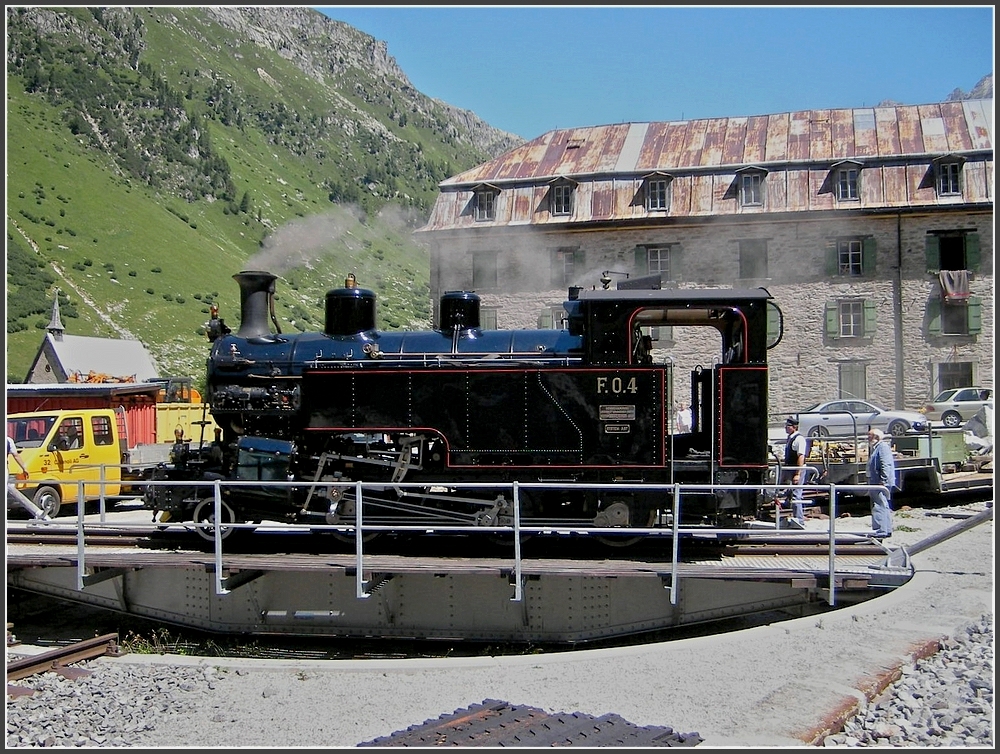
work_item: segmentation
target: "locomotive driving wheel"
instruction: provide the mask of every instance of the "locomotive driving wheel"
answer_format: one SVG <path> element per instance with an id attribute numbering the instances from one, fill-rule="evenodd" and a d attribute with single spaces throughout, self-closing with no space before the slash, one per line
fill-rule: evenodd
<path id="1" fill-rule="evenodd" d="M 215 541 L 215 498 L 204 498 L 198 502 L 192 515 L 192 520 L 199 535 L 209 541 Z M 220 508 L 221 519 L 219 529 L 220 537 L 225 540 L 235 529 L 227 524 L 237 524 L 237 518 L 234 510 L 225 501 L 221 501 Z"/>
<path id="2" fill-rule="evenodd" d="M 326 516 L 326 523 L 332 525 L 355 524 L 356 512 L 354 499 L 341 494 L 330 494 L 331 503 L 330 508 Z M 355 543 L 356 531 L 352 529 L 347 531 L 335 530 L 319 530 L 313 529 L 314 532 L 327 533 L 335 539 L 345 543 Z M 362 542 L 367 543 L 379 537 L 380 531 L 367 531 L 362 536 Z"/>
<path id="3" fill-rule="evenodd" d="M 652 528 L 655 518 L 655 510 L 647 504 L 633 498 L 616 498 L 602 508 L 594 519 L 594 525 L 600 528 L 617 527 Z M 597 540 L 610 547 L 628 547 L 636 544 L 645 538 L 641 535 L 626 535 L 602 534 L 596 536 Z"/>

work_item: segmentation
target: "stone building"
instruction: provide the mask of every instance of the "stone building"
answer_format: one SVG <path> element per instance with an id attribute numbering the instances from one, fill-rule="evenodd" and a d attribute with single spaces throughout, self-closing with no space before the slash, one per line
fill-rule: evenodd
<path id="1" fill-rule="evenodd" d="M 963 385 L 992 386 L 994 342 L 993 247 L 993 99 L 919 105 L 822 110 L 674 122 L 626 123 L 551 131 L 495 159 L 444 181 L 428 222 L 418 233 L 430 250 L 432 299 L 449 290 L 475 290 L 482 300 L 481 326 L 503 328 L 558 327 L 569 286 L 647 285 L 667 287 L 767 288 L 783 314 L 774 318 L 769 402 L 772 415 L 800 410 L 817 401 L 857 396 L 888 408 L 916 408 L 937 390 Z M 717 346 L 674 327 L 651 330 L 659 355 L 682 369 L 695 369 L 718 358 Z"/>

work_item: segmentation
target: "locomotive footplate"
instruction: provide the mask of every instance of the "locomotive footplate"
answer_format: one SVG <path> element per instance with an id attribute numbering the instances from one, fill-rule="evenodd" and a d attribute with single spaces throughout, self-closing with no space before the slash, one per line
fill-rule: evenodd
<path id="1" fill-rule="evenodd" d="M 202 552 L 87 549 L 82 569 L 74 546 L 8 546 L 7 584 L 12 587 L 160 622 L 222 634 L 441 639 L 524 642 L 580 643 L 777 611 L 797 616 L 827 610 L 830 581 L 825 557 L 784 561 L 771 558 L 766 565 L 740 565 L 716 559 L 678 564 L 675 581 L 670 561 L 524 559 L 520 564 L 521 590 L 517 586 L 515 562 L 507 558 L 457 558 L 365 555 L 360 576 L 354 554 L 227 555 L 217 579 L 215 558 Z M 877 567 L 878 555 L 868 555 L 869 562 L 839 560 L 833 583 L 840 604 L 857 602 L 905 582 L 910 573 Z"/>

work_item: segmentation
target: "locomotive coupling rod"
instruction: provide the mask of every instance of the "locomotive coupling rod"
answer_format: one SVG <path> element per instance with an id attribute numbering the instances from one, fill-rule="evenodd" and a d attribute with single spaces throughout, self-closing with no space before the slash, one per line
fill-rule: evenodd
<path id="1" fill-rule="evenodd" d="M 19 680 L 35 674 L 59 669 L 65 665 L 105 655 L 119 656 L 121 652 L 118 643 L 118 633 L 111 633 L 62 647 L 37 655 L 17 659 L 7 663 L 7 682 Z"/>

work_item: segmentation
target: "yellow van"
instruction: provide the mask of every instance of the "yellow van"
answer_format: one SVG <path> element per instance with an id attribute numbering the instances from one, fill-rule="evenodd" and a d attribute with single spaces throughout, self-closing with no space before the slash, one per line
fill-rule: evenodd
<path id="1" fill-rule="evenodd" d="M 102 496 L 101 478 L 112 482 L 103 486 L 104 496 L 117 496 L 121 494 L 122 463 L 124 448 L 115 411 L 111 409 L 58 409 L 54 410 L 7 415 L 7 434 L 14 440 L 29 471 L 28 480 L 17 480 L 17 488 L 54 519 L 63 503 L 77 503 L 79 494 L 79 482 L 84 481 L 84 501 L 98 499 Z M 16 475 L 21 471 L 14 459 L 7 457 L 8 475 Z"/>

